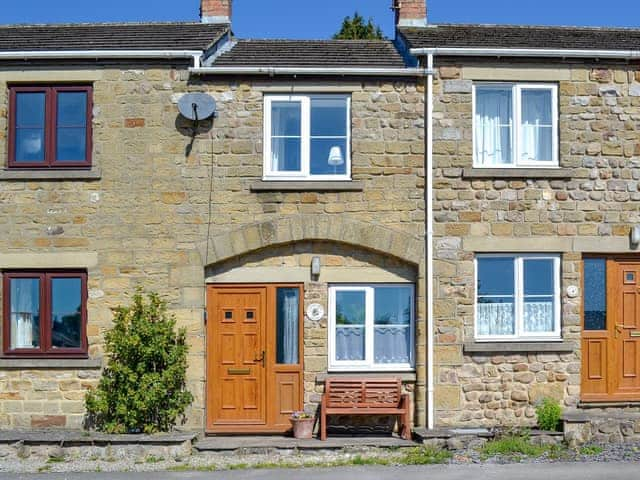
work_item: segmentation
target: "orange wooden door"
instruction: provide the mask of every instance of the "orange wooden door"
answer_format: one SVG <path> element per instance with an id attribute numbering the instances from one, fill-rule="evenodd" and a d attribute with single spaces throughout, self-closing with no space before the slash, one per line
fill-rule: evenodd
<path id="1" fill-rule="evenodd" d="M 584 260 L 583 269 L 583 294 L 582 369 L 581 400 L 587 402 L 616 401 L 640 401 L 640 260 L 610 257 L 610 258 L 588 258 Z"/>
<path id="2" fill-rule="evenodd" d="M 289 418 L 294 411 L 303 409 L 303 347 L 302 310 L 303 290 L 300 284 L 268 284 L 264 285 L 224 285 L 207 287 L 207 368 L 206 431 L 213 433 L 283 433 L 291 429 Z"/>
<path id="3" fill-rule="evenodd" d="M 266 340 L 266 289 L 261 287 L 232 289 L 209 289 L 208 294 L 208 353 L 207 357 L 209 382 L 207 386 L 208 390 L 207 427 L 209 431 L 227 425 L 253 425 L 258 426 L 266 424 L 266 383 L 265 362 Z"/>
<path id="4" fill-rule="evenodd" d="M 610 362 L 612 385 L 611 396 L 626 400 L 640 400 L 640 264 L 636 262 L 617 262 L 616 267 L 616 281 L 610 290 L 610 294 L 614 296 L 612 322 L 610 322 L 610 337 L 612 341 L 612 349 L 613 357 Z"/>

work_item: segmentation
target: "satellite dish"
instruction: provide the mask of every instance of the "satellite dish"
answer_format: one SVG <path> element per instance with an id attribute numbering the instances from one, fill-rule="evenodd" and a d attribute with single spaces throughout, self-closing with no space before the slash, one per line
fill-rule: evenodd
<path id="1" fill-rule="evenodd" d="M 181 115 L 190 120 L 197 122 L 201 120 L 205 120 L 216 114 L 216 102 L 210 95 L 203 93 L 190 93 L 181 97 L 178 103 L 178 107 Z"/>

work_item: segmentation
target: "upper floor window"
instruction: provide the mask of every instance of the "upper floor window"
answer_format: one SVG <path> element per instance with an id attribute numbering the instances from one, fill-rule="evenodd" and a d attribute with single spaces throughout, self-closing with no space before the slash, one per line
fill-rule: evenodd
<path id="1" fill-rule="evenodd" d="M 4 353 L 10 355 L 42 356 L 53 355 L 86 355 L 87 349 L 86 328 L 87 272 L 77 271 L 24 271 L 4 273 L 3 296 Z"/>
<path id="2" fill-rule="evenodd" d="M 10 90 L 9 153 L 9 167 L 18 168 L 61 168 L 91 166 L 91 136 L 92 88 L 88 86 L 12 86 Z"/>
<path id="3" fill-rule="evenodd" d="M 476 339 L 481 340 L 529 340 L 560 339 L 560 258 L 556 255 L 527 254 L 525 255 L 479 255 L 476 259 Z"/>
<path id="4" fill-rule="evenodd" d="M 557 86 L 549 84 L 530 84 L 480 83 L 474 85 L 474 123 L 473 128 L 474 150 L 474 166 L 488 168 L 529 167 L 558 167 L 558 121 Z"/>
<path id="5" fill-rule="evenodd" d="M 351 168 L 350 123 L 350 96 L 329 94 L 325 95 L 265 95 L 264 180 L 349 180 Z"/>

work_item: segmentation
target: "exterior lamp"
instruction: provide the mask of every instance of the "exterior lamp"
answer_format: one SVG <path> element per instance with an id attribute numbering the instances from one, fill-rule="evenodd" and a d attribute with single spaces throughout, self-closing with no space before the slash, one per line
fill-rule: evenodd
<path id="1" fill-rule="evenodd" d="M 317 277 L 320 275 L 321 264 L 319 256 L 315 256 L 312 258 L 311 265 L 311 272 L 312 276 Z"/>
<path id="2" fill-rule="evenodd" d="M 636 225 L 631 228 L 630 233 L 630 242 L 633 247 L 637 247 L 640 243 L 640 225 Z"/>

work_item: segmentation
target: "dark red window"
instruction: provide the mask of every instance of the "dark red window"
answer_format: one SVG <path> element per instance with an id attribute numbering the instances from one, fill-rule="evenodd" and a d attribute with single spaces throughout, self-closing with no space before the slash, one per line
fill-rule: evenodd
<path id="1" fill-rule="evenodd" d="M 5 272 L 3 280 L 3 345 L 5 355 L 28 356 L 86 356 L 87 350 L 86 328 L 87 276 L 84 271 L 50 271 L 46 272 L 26 271 L 24 272 Z"/>
<path id="2" fill-rule="evenodd" d="M 92 86 L 66 86 L 10 86 L 9 139 L 9 160 L 8 164 L 10 168 L 54 168 L 87 167 L 91 165 Z"/>

